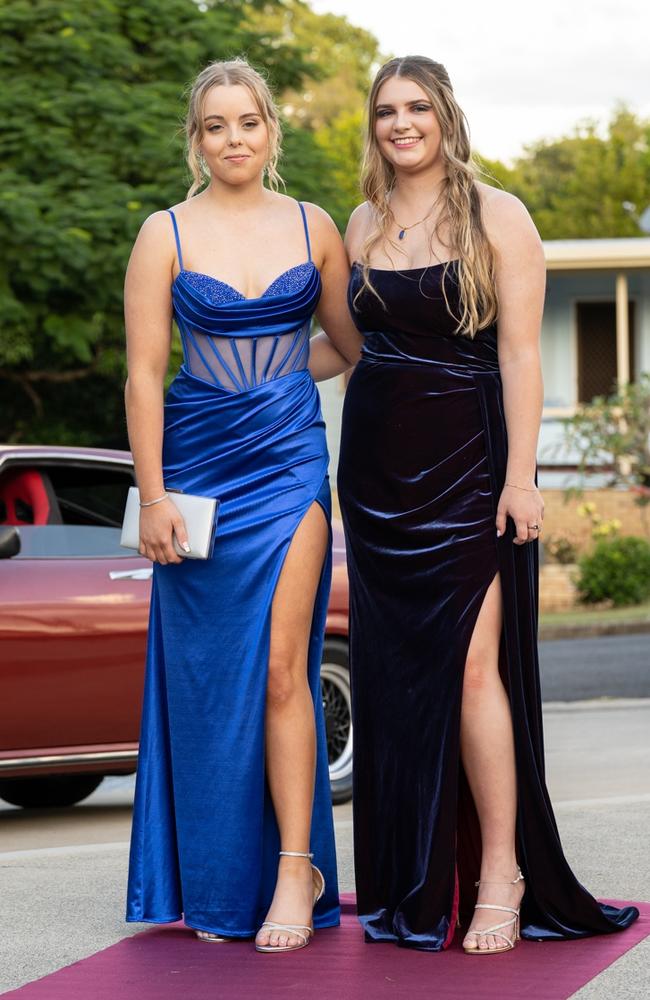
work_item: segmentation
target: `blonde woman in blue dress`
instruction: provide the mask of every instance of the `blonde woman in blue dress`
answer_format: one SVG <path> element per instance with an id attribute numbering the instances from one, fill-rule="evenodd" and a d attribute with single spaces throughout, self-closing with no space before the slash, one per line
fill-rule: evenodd
<path id="1" fill-rule="evenodd" d="M 257 950 L 282 952 L 306 946 L 315 929 L 339 923 L 336 864 L 319 670 L 330 577 L 330 499 L 324 426 L 314 379 L 335 375 L 353 362 L 359 340 L 344 303 L 349 270 L 341 239 L 329 216 L 315 205 L 299 203 L 277 191 L 280 132 L 277 112 L 264 79 L 242 59 L 209 65 L 194 82 L 187 120 L 189 163 L 195 179 L 186 202 L 148 217 L 138 236 L 128 268 L 125 292 L 128 353 L 127 418 L 141 502 L 140 549 L 154 564 L 143 715 L 130 856 L 127 911 L 128 921 L 167 922 L 183 918 L 203 941 L 217 942 L 255 936 Z M 187 532 L 168 488 L 220 499 L 215 555 L 206 561 L 184 560 L 173 548 L 173 534 L 183 546 Z M 172 318 L 180 329 L 185 360 L 163 400 L 163 381 L 168 367 Z M 308 340 L 313 312 L 350 347 L 350 360 L 343 359 L 323 334 Z"/>

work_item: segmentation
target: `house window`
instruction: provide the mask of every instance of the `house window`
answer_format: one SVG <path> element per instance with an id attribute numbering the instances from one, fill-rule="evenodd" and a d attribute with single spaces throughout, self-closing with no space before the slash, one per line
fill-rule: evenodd
<path id="1" fill-rule="evenodd" d="M 609 395 L 616 391 L 617 373 L 616 305 L 614 301 L 606 302 L 592 302 L 578 302 L 576 307 L 578 352 L 578 402 L 583 403 L 589 402 L 594 396 Z M 628 302 L 630 379 L 634 381 L 634 302 Z"/>

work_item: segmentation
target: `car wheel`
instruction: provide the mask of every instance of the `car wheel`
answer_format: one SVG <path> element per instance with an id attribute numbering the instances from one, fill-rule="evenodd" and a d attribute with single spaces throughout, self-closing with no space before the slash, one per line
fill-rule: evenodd
<path id="1" fill-rule="evenodd" d="M 28 808 L 49 808 L 70 806 L 88 797 L 99 785 L 103 779 L 103 775 L 87 774 L 76 774 L 74 775 L 52 775 L 27 778 L 8 778 L 0 780 L 0 798 L 11 804 Z"/>
<path id="2" fill-rule="evenodd" d="M 323 650 L 321 669 L 321 687 L 325 716 L 330 781 L 332 800 L 335 805 L 349 801 L 352 796 L 352 763 L 353 757 L 350 683 L 348 643 L 343 639 L 326 637 Z"/>

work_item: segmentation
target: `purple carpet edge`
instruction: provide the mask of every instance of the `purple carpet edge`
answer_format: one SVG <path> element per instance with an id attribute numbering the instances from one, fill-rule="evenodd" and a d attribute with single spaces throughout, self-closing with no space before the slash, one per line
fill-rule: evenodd
<path id="1" fill-rule="evenodd" d="M 1 995 L 30 1000 L 175 1000 L 189 991 L 193 1000 L 260 1000 L 285 1000 L 287 994 L 299 1000 L 313 1000 L 315 982 L 319 1000 L 367 1000 L 367 996 L 418 999 L 431 996 L 432 980 L 435 975 L 436 1000 L 458 1000 L 458 996 L 475 996 L 478 982 L 481 986 L 481 1000 L 521 1000 L 529 996 L 539 1000 L 566 1000 L 650 934 L 650 903 L 632 903 L 615 900 L 601 900 L 616 906 L 633 905 L 640 909 L 640 918 L 625 932 L 567 942 L 523 942 L 511 953 L 479 964 L 463 955 L 458 939 L 447 952 L 437 955 L 379 944 L 365 945 L 355 914 L 355 896 L 342 893 L 342 927 L 319 930 L 309 948 L 294 954 L 272 957 L 256 954 L 250 941 L 221 945 L 201 944 L 182 922 L 149 927 L 73 963 Z"/>

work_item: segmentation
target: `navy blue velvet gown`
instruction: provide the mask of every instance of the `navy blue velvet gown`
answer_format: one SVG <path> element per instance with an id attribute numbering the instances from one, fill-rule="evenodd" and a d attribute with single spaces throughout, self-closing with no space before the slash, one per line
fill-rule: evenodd
<path id="1" fill-rule="evenodd" d="M 545 783 L 541 707 L 537 650 L 538 542 L 515 547 L 511 520 L 504 538 L 496 539 L 495 516 L 506 468 L 507 443 L 495 325 L 480 331 L 474 339 L 457 335 L 443 296 L 443 280 L 452 311 L 458 308 L 457 261 L 403 272 L 371 269 L 370 278 L 386 306 L 365 289 L 354 303 L 362 284 L 361 269 L 355 264 L 349 290 L 350 307 L 366 342 L 345 398 L 338 484 L 347 542 L 351 610 L 351 661 L 354 739 L 354 838 L 358 912 L 367 938 L 435 952 L 450 945 L 459 914 L 466 929 L 475 903 L 481 851 L 478 820 L 460 760 L 460 710 L 465 659 L 477 617 L 488 587 L 498 572 L 504 601 L 500 669 L 510 701 L 514 730 L 518 791 L 517 852 L 527 883 L 522 909 L 522 936 L 535 939 L 562 939 L 621 930 L 639 915 L 634 907 L 619 909 L 599 904 L 577 881 L 565 860 Z"/>
<path id="2" fill-rule="evenodd" d="M 167 391 L 164 409 L 163 468 L 165 485 L 221 500 L 213 558 L 154 566 L 143 707 L 130 853 L 126 920 L 168 923 L 183 917 L 187 926 L 234 937 L 254 935 L 265 918 L 277 879 L 279 834 L 265 774 L 264 730 L 271 610 L 275 588 L 296 528 L 313 503 L 319 504 L 330 524 L 328 456 L 318 393 L 307 367 L 311 318 L 320 297 L 320 275 L 312 261 L 303 206 L 308 261 L 281 274 L 259 298 L 247 299 L 232 287 L 209 276 L 184 269 L 176 221 L 172 213 L 181 270 L 172 286 L 174 313 L 183 339 L 184 363 Z M 315 604 L 308 655 L 308 674 L 316 721 L 317 759 L 310 848 L 326 879 L 326 890 L 313 913 L 316 928 L 339 923 L 336 863 L 325 729 L 319 675 L 331 571 L 329 554 L 322 571 Z"/>

